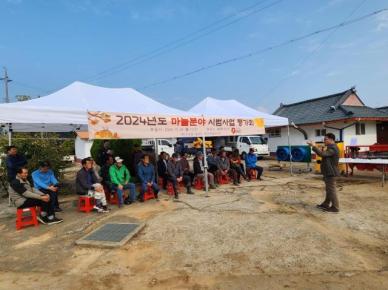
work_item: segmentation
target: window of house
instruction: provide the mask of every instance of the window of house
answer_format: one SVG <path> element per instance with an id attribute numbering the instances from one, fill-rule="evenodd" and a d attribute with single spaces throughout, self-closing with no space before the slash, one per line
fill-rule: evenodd
<path id="1" fill-rule="evenodd" d="M 365 123 L 357 123 L 355 127 L 356 131 L 356 135 L 365 135 Z"/>
<path id="2" fill-rule="evenodd" d="M 316 134 L 316 137 L 321 137 L 326 135 L 326 129 L 317 129 L 315 130 Z"/>
<path id="3" fill-rule="evenodd" d="M 273 128 L 268 130 L 269 137 L 281 137 L 281 129 L 279 128 Z"/>

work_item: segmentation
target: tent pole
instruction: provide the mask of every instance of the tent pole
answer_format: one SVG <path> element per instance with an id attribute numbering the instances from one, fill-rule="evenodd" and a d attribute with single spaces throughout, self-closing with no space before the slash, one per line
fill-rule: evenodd
<path id="1" fill-rule="evenodd" d="M 205 141 L 206 143 L 205 136 L 205 129 L 204 127 L 203 134 L 203 148 L 204 168 L 205 190 L 206 194 L 205 197 L 209 197 L 208 192 L 209 188 L 208 179 L 208 167 L 206 155 L 206 146 Z"/>
<path id="2" fill-rule="evenodd" d="M 12 144 L 12 125 L 10 122 L 8 125 L 8 145 L 11 146 Z"/>
<path id="3" fill-rule="evenodd" d="M 157 161 L 158 157 L 158 153 L 157 148 L 158 150 L 157 142 L 157 138 L 154 138 L 154 150 L 155 160 L 154 158 L 155 163 L 155 167 L 156 171 L 155 169 L 156 179 L 156 183 L 158 183 L 158 177 L 159 179 L 157 167 L 158 162 L 157 164 L 158 160 Z"/>
<path id="4" fill-rule="evenodd" d="M 290 155 L 290 175 L 293 175 L 293 170 L 292 166 L 293 168 L 292 159 L 291 149 L 290 138 L 290 128 L 288 124 L 287 126 L 287 130 L 288 140 L 288 144 Z"/>

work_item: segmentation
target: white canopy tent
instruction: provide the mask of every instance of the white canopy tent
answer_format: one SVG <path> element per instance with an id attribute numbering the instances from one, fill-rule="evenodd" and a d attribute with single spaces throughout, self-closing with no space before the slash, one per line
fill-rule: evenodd
<path id="1" fill-rule="evenodd" d="M 291 153 L 291 148 L 289 134 L 289 122 L 288 118 L 278 116 L 265 113 L 251 108 L 235 100 L 223 100 L 207 97 L 200 102 L 189 110 L 188 112 L 194 114 L 201 114 L 205 116 L 229 116 L 245 118 L 264 118 L 264 126 L 267 128 L 274 127 L 287 126 L 288 130 L 288 145 Z M 290 161 L 290 172 L 292 175 L 292 155 Z"/>
<path id="2" fill-rule="evenodd" d="M 288 119 L 286 118 L 261 112 L 251 108 L 235 100 L 223 100 L 207 97 L 200 102 L 189 110 L 188 112 L 196 115 L 213 116 L 229 116 L 245 118 L 263 118 L 265 127 L 271 127 L 288 126 Z"/>
<path id="3" fill-rule="evenodd" d="M 156 113 L 172 115 L 180 115 L 188 113 L 164 105 L 146 96 L 131 88 L 108 88 L 96 86 L 77 81 L 58 91 L 43 97 L 27 101 L 0 105 L 0 124 L 11 125 L 12 130 L 16 132 L 64 132 L 75 131 L 79 129 L 87 130 L 87 111 L 121 112 L 125 111 L 133 113 Z"/>

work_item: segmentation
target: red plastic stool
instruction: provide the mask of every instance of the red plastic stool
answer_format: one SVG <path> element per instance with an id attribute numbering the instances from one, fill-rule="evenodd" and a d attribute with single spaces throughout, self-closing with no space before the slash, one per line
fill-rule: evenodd
<path id="1" fill-rule="evenodd" d="M 105 185 L 103 187 L 106 199 L 109 204 L 110 202 L 110 200 L 111 196 L 109 188 Z"/>
<path id="2" fill-rule="evenodd" d="M 118 197 L 118 195 L 116 191 L 114 191 L 108 195 L 110 195 L 109 203 L 112 204 L 119 204 Z"/>
<path id="3" fill-rule="evenodd" d="M 204 187 L 204 183 L 202 178 L 195 178 L 194 183 L 194 188 L 197 190 L 202 190 Z"/>
<path id="4" fill-rule="evenodd" d="M 172 182 L 168 181 L 167 184 L 167 194 L 169 195 L 173 195 L 175 194 L 174 191 Z"/>
<path id="5" fill-rule="evenodd" d="M 89 196 L 80 196 L 79 198 L 78 207 L 79 211 L 85 212 L 87 213 L 93 210 L 94 204 L 94 198 Z"/>
<path id="6" fill-rule="evenodd" d="M 230 180 L 228 176 L 229 175 L 219 175 L 218 179 L 218 183 L 221 184 L 229 184 Z"/>
<path id="7" fill-rule="evenodd" d="M 249 168 L 249 175 L 251 179 L 256 179 L 257 177 L 257 173 L 256 169 L 251 168 L 250 170 Z"/>
<path id="8" fill-rule="evenodd" d="M 152 186 L 148 186 L 147 189 L 147 190 L 144 194 L 144 201 L 148 201 L 147 200 L 155 198 L 155 196 L 154 192 L 152 188 Z"/>
<path id="9" fill-rule="evenodd" d="M 162 177 L 158 177 L 158 185 L 161 189 L 163 186 L 163 178 Z"/>
<path id="10" fill-rule="evenodd" d="M 39 224 L 37 218 L 38 213 L 39 215 L 39 207 L 38 209 L 35 207 L 29 207 L 31 208 L 17 209 L 16 228 L 18 230 L 22 229 L 24 227 L 31 225 L 38 226 Z M 27 216 L 23 216 L 23 213 L 27 213 L 27 212 L 31 214 Z"/>

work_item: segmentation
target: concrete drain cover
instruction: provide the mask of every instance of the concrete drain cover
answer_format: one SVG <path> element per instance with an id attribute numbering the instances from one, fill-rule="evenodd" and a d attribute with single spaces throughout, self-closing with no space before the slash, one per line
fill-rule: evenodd
<path id="1" fill-rule="evenodd" d="M 76 245 L 88 245 L 106 247 L 118 247 L 124 245 L 128 241 L 142 229 L 146 224 L 128 223 L 109 223 L 103 225 L 82 238 L 76 241 Z"/>

